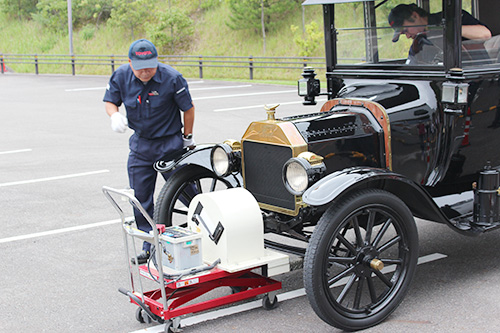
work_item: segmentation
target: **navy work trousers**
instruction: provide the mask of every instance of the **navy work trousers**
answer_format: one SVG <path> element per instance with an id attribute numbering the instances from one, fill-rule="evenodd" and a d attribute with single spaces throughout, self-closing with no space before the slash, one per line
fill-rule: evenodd
<path id="1" fill-rule="evenodd" d="M 154 163 L 168 153 L 182 149 L 183 143 L 181 133 L 167 137 L 153 140 L 142 138 L 135 134 L 130 137 L 129 142 L 130 151 L 128 161 L 128 172 L 130 188 L 134 190 L 134 194 L 151 218 L 153 217 L 154 209 L 154 194 L 157 177 L 157 172 L 153 167 Z M 147 232 L 152 230 L 151 226 L 143 215 L 138 210 L 134 208 L 134 213 L 136 222 L 138 229 Z M 149 251 L 151 243 L 143 242 L 143 251 Z M 167 180 L 170 173 L 162 173 L 163 178 Z"/>

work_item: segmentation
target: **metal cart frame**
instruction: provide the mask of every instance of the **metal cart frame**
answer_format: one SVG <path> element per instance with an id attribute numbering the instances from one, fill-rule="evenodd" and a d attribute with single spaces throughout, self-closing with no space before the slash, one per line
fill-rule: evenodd
<path id="1" fill-rule="evenodd" d="M 126 190 L 119 190 L 104 186 L 102 191 L 120 215 L 121 220 L 130 280 L 130 290 L 119 288 L 120 292 L 129 297 L 131 303 L 138 305 L 135 318 L 142 323 L 154 321 L 162 324 L 166 322 L 165 332 L 180 332 L 180 316 L 191 313 L 199 312 L 251 298 L 261 294 L 266 294 L 263 299 L 263 307 L 268 310 L 277 307 L 277 290 L 281 289 L 281 282 L 272 279 L 253 272 L 257 267 L 255 267 L 232 273 L 217 268 L 217 262 L 204 268 L 185 272 L 181 272 L 177 275 L 166 275 L 161 264 L 152 267 L 148 265 L 131 265 L 129 241 L 131 237 L 134 258 L 137 258 L 137 252 L 134 240 L 136 238 L 151 243 L 157 249 L 161 249 L 159 238 L 161 232 L 165 229 L 165 225 L 157 225 L 134 196 Z M 125 199 L 143 215 L 152 227 L 152 233 L 146 233 L 132 227 L 135 220 L 125 217 L 125 213 L 114 198 L 112 194 L 120 196 Z M 219 287 L 230 287 L 233 293 L 196 303 L 191 301 Z M 140 278 L 138 278 L 139 284 L 139 290 L 135 289 L 134 274 L 138 277 L 142 277 L 159 283 L 159 288 L 145 292 Z M 156 263 L 162 263 L 162 251 L 156 250 L 154 254 L 156 258 Z M 266 265 L 261 266 L 264 275 L 266 275 Z"/>

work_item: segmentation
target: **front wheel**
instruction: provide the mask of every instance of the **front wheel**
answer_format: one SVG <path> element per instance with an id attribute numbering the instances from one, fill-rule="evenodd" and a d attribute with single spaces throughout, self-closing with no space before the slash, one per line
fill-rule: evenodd
<path id="1" fill-rule="evenodd" d="M 307 249 L 304 264 L 304 284 L 309 301 L 316 314 L 324 321 L 331 325 L 344 330 L 360 330 L 376 325 L 389 316 L 396 308 L 405 296 L 414 274 L 418 257 L 418 235 L 413 216 L 405 204 L 393 194 L 377 189 L 369 189 L 352 193 L 329 207 L 319 221 L 314 231 Z"/>
<path id="2" fill-rule="evenodd" d="M 163 224 L 166 226 L 171 226 L 176 225 L 185 226 L 187 222 L 187 217 L 189 204 L 194 197 L 197 194 L 232 188 L 232 184 L 226 179 L 220 178 L 211 171 L 198 165 L 186 165 L 171 175 L 161 190 L 156 202 L 154 212 L 154 219 L 157 224 Z"/>

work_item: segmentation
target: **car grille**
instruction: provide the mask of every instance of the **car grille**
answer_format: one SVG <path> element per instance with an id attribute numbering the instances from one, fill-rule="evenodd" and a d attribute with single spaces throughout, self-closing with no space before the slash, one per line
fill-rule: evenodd
<path id="1" fill-rule="evenodd" d="M 282 180 L 282 169 L 285 162 L 292 157 L 292 149 L 288 146 L 283 146 L 247 141 L 243 141 L 243 169 L 246 189 L 250 191 L 259 203 L 289 210 L 295 210 L 295 197 L 286 190 Z"/>

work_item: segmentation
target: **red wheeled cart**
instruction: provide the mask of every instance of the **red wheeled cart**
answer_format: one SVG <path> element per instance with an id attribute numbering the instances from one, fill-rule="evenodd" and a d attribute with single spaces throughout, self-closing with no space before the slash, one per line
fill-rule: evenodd
<path id="1" fill-rule="evenodd" d="M 180 332 L 180 316 L 191 313 L 195 313 L 251 298 L 261 294 L 266 294 L 263 299 L 263 308 L 268 309 L 274 309 L 277 305 L 276 291 L 281 289 L 281 282 L 277 281 L 254 272 L 256 268 L 261 268 L 266 275 L 266 266 L 248 268 L 237 272 L 228 272 L 217 267 L 217 262 L 181 272 L 172 272 L 167 268 L 168 274 L 164 273 L 166 268 L 155 263 L 162 263 L 162 251 L 152 251 L 152 259 L 146 265 L 131 265 L 131 258 L 137 258 L 137 253 L 134 240 L 136 238 L 150 242 L 157 249 L 161 248 L 159 237 L 161 232 L 165 231 L 165 226 L 156 224 L 133 195 L 125 190 L 118 190 L 108 187 L 103 187 L 104 194 L 119 213 L 122 221 L 130 280 L 130 290 L 119 287 L 119 291 L 130 298 L 130 302 L 139 306 L 136 312 L 136 319 L 141 322 L 151 322 L 166 323 L 165 332 Z M 141 212 L 153 228 L 151 234 L 146 233 L 132 227 L 134 220 L 125 218 L 125 213 L 114 198 L 112 194 L 120 196 Z M 204 297 L 202 301 L 196 303 L 196 299 L 220 287 L 231 287 L 232 293 L 208 299 Z M 158 282 L 160 288 L 144 291 L 142 280 L 139 277 Z M 130 242 L 133 249 L 133 256 L 130 255 Z M 139 289 L 135 288 L 135 282 L 139 282 Z"/>

